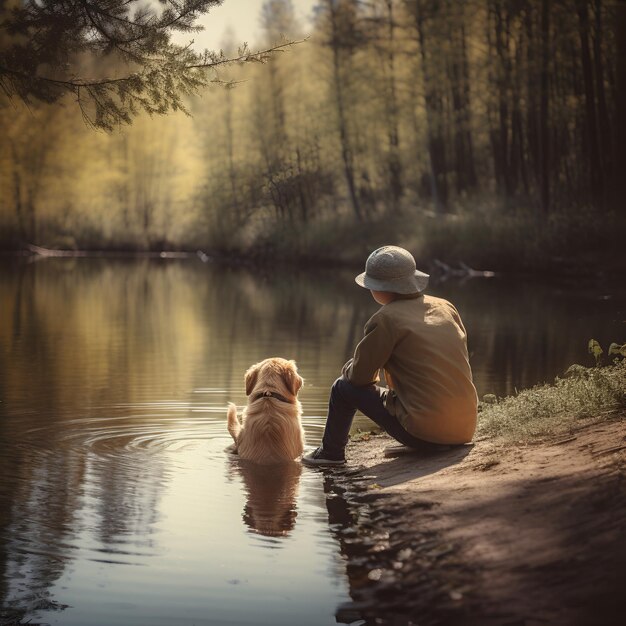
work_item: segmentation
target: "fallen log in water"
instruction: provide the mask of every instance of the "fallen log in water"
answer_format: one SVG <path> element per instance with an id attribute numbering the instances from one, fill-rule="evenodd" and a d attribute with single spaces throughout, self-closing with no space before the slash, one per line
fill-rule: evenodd
<path id="1" fill-rule="evenodd" d="M 31 253 L 39 256 L 48 257 L 69 257 L 86 256 L 88 253 L 84 251 L 70 250 L 62 250 L 50 249 L 34 245 L 35 244 L 27 244 L 27 248 Z"/>
<path id="2" fill-rule="evenodd" d="M 431 276 L 432 276 L 440 280 L 445 280 L 451 277 L 466 279 L 479 277 L 486 278 L 490 278 L 495 276 L 495 272 L 487 270 L 476 270 L 461 261 L 458 268 L 454 268 L 439 259 L 434 259 L 431 264 L 430 270 Z"/>
<path id="3" fill-rule="evenodd" d="M 32 254 L 41 257 L 69 257 L 73 258 L 80 257 L 136 257 L 166 258 L 170 259 L 183 258 L 189 258 L 195 255 L 190 252 L 165 251 L 157 252 L 128 252 L 106 251 L 65 250 L 51 249 L 31 244 L 27 244 L 26 248 Z"/>

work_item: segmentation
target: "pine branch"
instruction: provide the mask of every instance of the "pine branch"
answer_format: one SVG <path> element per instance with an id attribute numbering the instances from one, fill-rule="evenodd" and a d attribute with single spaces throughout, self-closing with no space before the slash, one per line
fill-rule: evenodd
<path id="1" fill-rule="evenodd" d="M 209 50 L 199 55 L 188 46 L 173 45 L 170 40 L 170 30 L 187 31 L 201 29 L 193 24 L 198 16 L 219 4 L 222 0 L 187 0 L 183 2 L 172 0 L 161 2 L 166 7 L 160 14 L 149 8 L 132 9 L 140 5 L 140 0 L 77 0 L 67 3 L 41 0 L 29 1 L 3 13 L 2 27 L 10 41 L 2 56 L 0 68 L 0 91 L 10 98 L 16 97 L 27 103 L 33 99 L 54 102 L 67 93 L 74 94 L 82 115 L 92 126 L 109 130 L 116 125 L 131 123 L 134 115 L 140 110 L 158 114 L 179 110 L 186 111 L 182 97 L 194 94 L 210 83 L 233 85 L 232 81 L 222 81 L 216 71 L 228 65 L 255 62 L 263 63 L 274 55 L 301 41 L 286 41 L 262 50 L 252 51 L 245 44 L 233 58 Z M 89 78 L 73 75 L 49 76 L 44 68 L 63 68 L 76 55 L 85 53 L 97 59 L 113 53 L 131 68 L 126 75 Z M 214 77 L 206 77 L 209 70 L 216 72 Z"/>

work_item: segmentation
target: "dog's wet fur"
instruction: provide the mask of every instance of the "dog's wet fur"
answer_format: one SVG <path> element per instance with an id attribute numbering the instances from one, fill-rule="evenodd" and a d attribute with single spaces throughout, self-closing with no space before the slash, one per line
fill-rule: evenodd
<path id="1" fill-rule="evenodd" d="M 228 430 L 235 442 L 235 450 L 240 458 L 261 464 L 267 465 L 294 461 L 302 455 L 304 444 L 304 434 L 301 422 L 302 407 L 296 396 L 303 383 L 294 361 L 273 357 L 264 360 L 250 367 L 245 374 L 245 385 L 248 402 L 239 419 L 236 406 L 229 402 L 227 414 Z"/>

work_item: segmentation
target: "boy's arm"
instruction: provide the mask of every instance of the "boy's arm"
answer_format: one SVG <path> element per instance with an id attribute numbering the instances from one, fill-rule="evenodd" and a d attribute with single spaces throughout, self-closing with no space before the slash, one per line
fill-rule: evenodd
<path id="1" fill-rule="evenodd" d="M 387 362 L 392 352 L 394 345 L 393 337 L 382 321 L 370 319 L 365 327 L 365 335 L 356 348 L 353 359 L 346 364 L 343 369 L 343 375 L 356 386 L 365 386 L 379 381 L 379 371 Z"/>
<path id="2" fill-rule="evenodd" d="M 467 337 L 467 333 L 458 311 L 454 305 L 450 304 L 450 305 L 452 312 L 452 316 L 455 322 L 458 326 L 462 332 L 462 334 L 466 337 Z"/>

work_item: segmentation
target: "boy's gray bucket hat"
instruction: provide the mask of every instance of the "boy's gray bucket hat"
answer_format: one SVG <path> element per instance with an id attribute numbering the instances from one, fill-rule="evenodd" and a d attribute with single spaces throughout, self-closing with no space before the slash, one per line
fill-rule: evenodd
<path id="1" fill-rule="evenodd" d="M 366 262 L 365 271 L 354 278 L 356 283 L 365 288 L 377 291 L 382 291 L 400 294 L 410 294 L 424 291 L 428 283 L 429 275 L 417 270 L 415 260 L 411 253 L 401 247 L 393 246 L 384 246 L 371 253 Z"/>

